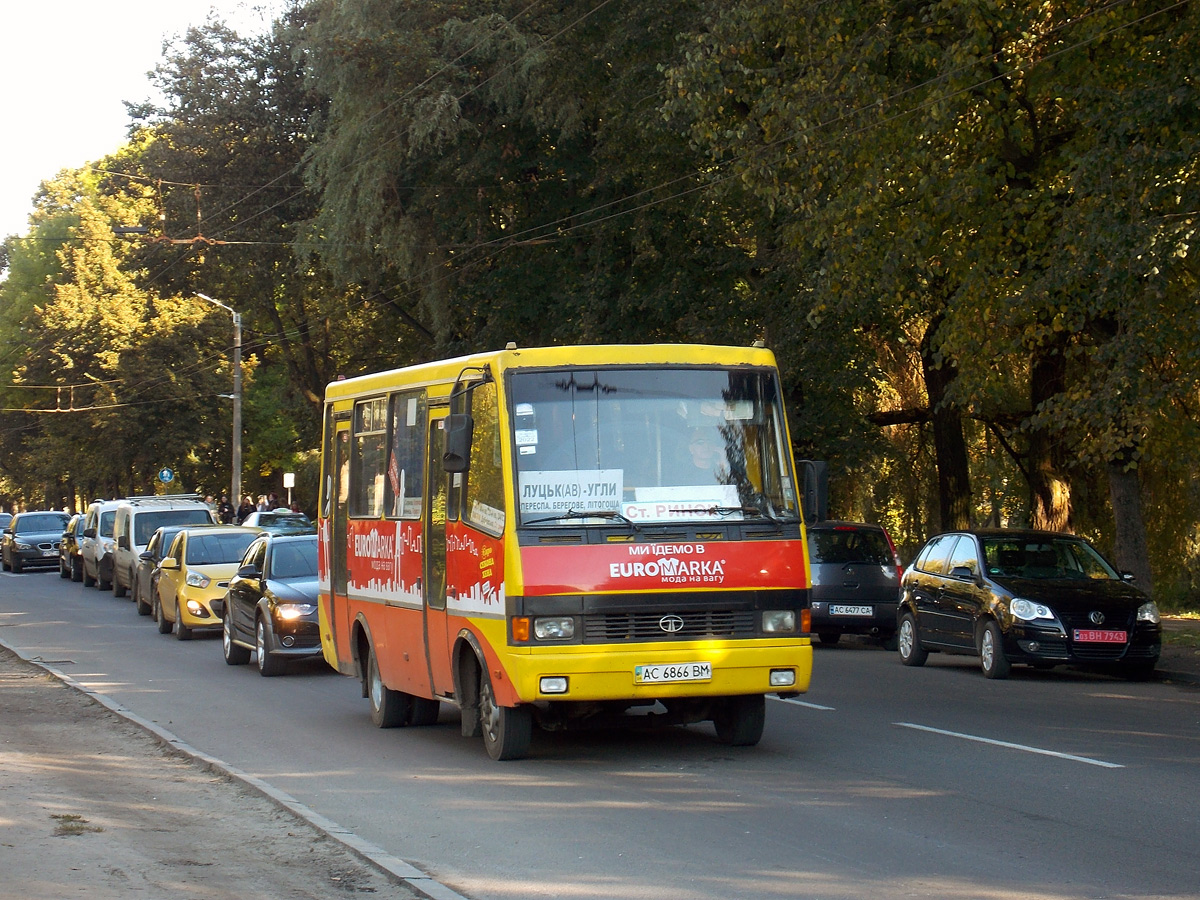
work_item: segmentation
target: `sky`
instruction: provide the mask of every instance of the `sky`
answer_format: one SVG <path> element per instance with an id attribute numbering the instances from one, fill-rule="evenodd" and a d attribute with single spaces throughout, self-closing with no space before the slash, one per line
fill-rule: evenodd
<path id="1" fill-rule="evenodd" d="M 0 16 L 0 122 L 4 123 L 0 143 L 0 236 L 27 233 L 33 197 L 41 183 L 64 169 L 77 169 L 114 151 L 125 141 L 129 120 L 123 101 L 140 102 L 154 95 L 147 73 L 160 61 L 163 41 L 205 22 L 212 13 L 245 35 L 262 32 L 269 26 L 273 13 L 284 8 L 284 0 L 126 0 L 112 5 L 78 0 L 5 0 Z"/>

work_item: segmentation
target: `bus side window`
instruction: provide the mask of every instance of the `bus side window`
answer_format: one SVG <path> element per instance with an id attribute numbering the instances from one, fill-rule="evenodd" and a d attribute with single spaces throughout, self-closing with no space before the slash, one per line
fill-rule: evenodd
<path id="1" fill-rule="evenodd" d="M 358 518 L 378 518 L 383 510 L 386 454 L 385 450 L 387 401 L 383 397 L 359 402 L 355 405 L 351 473 L 351 490 L 349 516 Z"/>
<path id="2" fill-rule="evenodd" d="M 471 410 L 474 426 L 464 508 L 464 519 L 487 532 L 498 535 L 503 531 L 505 514 L 503 471 L 501 459 L 501 437 L 499 424 L 497 390 L 494 381 L 478 385 L 471 393 Z"/>
<path id="3" fill-rule="evenodd" d="M 387 458 L 386 501 L 385 508 L 387 516 L 410 519 L 420 518 L 422 510 L 427 405 L 424 391 L 393 395 L 391 402 L 390 446 Z"/>

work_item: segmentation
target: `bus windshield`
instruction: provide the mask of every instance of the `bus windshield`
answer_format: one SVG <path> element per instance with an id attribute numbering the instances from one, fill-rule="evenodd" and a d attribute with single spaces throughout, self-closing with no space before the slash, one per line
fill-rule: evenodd
<path id="1" fill-rule="evenodd" d="M 592 518 L 601 523 L 618 518 L 634 523 L 689 520 L 725 521 L 757 518 L 798 519 L 798 505 L 776 379 L 772 370 L 680 367 L 605 367 L 511 372 L 510 393 L 521 524 L 526 525 Z"/>

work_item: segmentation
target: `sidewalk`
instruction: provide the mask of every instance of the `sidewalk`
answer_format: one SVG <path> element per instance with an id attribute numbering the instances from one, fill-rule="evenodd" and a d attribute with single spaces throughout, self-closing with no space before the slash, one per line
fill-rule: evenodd
<path id="1" fill-rule="evenodd" d="M 0 886 L 0 900 L 127 900 L 131 894 L 147 900 L 242 900 L 246 897 L 281 897 L 320 900 L 339 895 L 368 894 L 381 900 L 465 900 L 459 895 L 408 864 L 381 851 L 250 776 L 225 769 L 219 762 L 153 731 L 154 725 L 106 707 L 103 698 L 72 685 L 66 675 L 24 660 L 0 642 Z"/>

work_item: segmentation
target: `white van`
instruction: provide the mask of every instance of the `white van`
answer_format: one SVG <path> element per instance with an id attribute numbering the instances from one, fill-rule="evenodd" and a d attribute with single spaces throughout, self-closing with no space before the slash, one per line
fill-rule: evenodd
<path id="1" fill-rule="evenodd" d="M 199 494 L 164 495 L 138 496 L 126 498 L 117 505 L 113 533 L 114 545 L 111 584 L 115 597 L 124 597 L 131 590 L 140 557 L 154 533 L 160 526 L 216 524 L 215 515 Z"/>
<path id="2" fill-rule="evenodd" d="M 92 502 L 87 510 L 80 550 L 84 587 L 98 586 L 101 590 L 108 590 L 111 583 L 113 567 L 113 531 L 117 507 L 121 501 L 115 500 L 101 500 Z"/>

